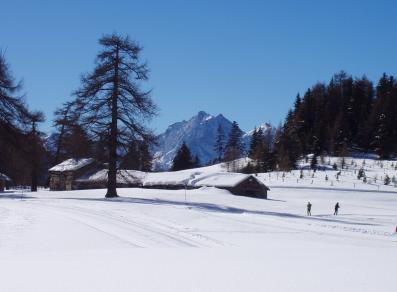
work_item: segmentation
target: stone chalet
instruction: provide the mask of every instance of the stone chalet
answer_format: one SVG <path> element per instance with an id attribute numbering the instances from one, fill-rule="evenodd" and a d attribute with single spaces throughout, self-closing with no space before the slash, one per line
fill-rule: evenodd
<path id="1" fill-rule="evenodd" d="M 93 158 L 88 158 L 76 159 L 72 158 L 67 160 L 49 169 L 50 183 L 50 190 L 71 190 L 76 189 L 76 179 L 81 176 L 91 172 L 95 172 L 98 168 L 98 165 Z"/>
<path id="2" fill-rule="evenodd" d="M 9 182 L 11 182 L 11 180 L 7 175 L 0 173 L 0 192 L 3 192 Z"/>

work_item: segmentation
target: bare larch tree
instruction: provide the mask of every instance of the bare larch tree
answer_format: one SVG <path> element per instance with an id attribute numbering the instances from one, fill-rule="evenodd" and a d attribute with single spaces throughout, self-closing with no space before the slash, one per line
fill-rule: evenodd
<path id="1" fill-rule="evenodd" d="M 148 68 L 146 63 L 140 60 L 140 53 L 142 49 L 135 41 L 130 40 L 128 36 L 123 36 L 116 34 L 103 36 L 99 41 L 102 49 L 97 56 L 96 65 L 93 72 L 82 77 L 81 81 L 82 85 L 75 93 L 76 97 L 76 110 L 79 114 L 81 125 L 88 130 L 92 139 L 106 136 L 108 143 L 108 180 L 106 197 L 117 197 L 116 184 L 118 151 L 135 139 L 148 140 L 153 136 L 146 126 L 147 122 L 156 114 L 156 108 L 150 96 L 150 91 L 142 90 L 140 84 L 148 79 Z"/>

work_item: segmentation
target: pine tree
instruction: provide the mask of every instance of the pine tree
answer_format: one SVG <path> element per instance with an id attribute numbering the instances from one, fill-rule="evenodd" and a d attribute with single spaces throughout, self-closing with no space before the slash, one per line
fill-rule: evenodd
<path id="1" fill-rule="evenodd" d="M 289 111 L 285 122 L 277 132 L 275 147 L 275 151 L 278 158 L 277 162 L 279 170 L 288 171 L 292 169 L 296 168 L 296 163 L 301 152 L 299 145 L 300 145 L 296 127 L 294 122 L 295 120 L 295 116 L 293 112 Z"/>
<path id="2" fill-rule="evenodd" d="M 312 170 L 316 170 L 318 165 L 318 161 L 317 156 L 316 154 L 313 154 L 313 156 L 311 160 L 310 167 Z"/>
<path id="3" fill-rule="evenodd" d="M 372 117 L 373 126 L 373 136 L 374 138 L 372 144 L 375 150 L 379 155 L 381 159 L 389 158 L 396 152 L 397 134 L 396 123 L 397 125 L 397 85 L 393 77 L 384 74 L 377 85 L 376 96 Z"/>
<path id="4" fill-rule="evenodd" d="M 243 153 L 242 138 L 242 132 L 238 125 L 237 121 L 233 121 L 231 129 L 229 135 L 228 141 L 226 145 L 225 154 L 225 160 L 227 161 L 231 161 L 237 159 L 241 157 Z"/>
<path id="5" fill-rule="evenodd" d="M 89 138 L 87 133 L 81 125 L 76 124 L 71 127 L 70 132 L 65 134 L 64 139 L 65 139 L 64 144 L 64 155 L 66 155 L 66 158 L 78 158 L 76 159 L 91 157 L 93 156 L 92 146 L 92 142 Z"/>
<path id="6" fill-rule="evenodd" d="M 223 160 L 223 157 L 225 149 L 225 134 L 222 126 L 219 123 L 217 130 L 217 137 L 214 146 L 214 151 L 216 152 L 217 156 L 217 161 L 220 162 Z"/>
<path id="7" fill-rule="evenodd" d="M 194 159 L 193 160 L 193 168 L 196 168 L 201 167 L 201 162 L 198 156 L 199 155 L 195 155 Z"/>
<path id="8" fill-rule="evenodd" d="M 386 175 L 384 179 L 384 185 L 389 185 L 391 181 L 390 177 L 387 175 Z"/>
<path id="9" fill-rule="evenodd" d="M 53 113 L 55 117 L 53 122 L 53 126 L 56 130 L 56 138 L 53 142 L 55 143 L 51 146 L 55 148 L 54 160 L 53 165 L 60 163 L 63 159 L 74 157 L 67 153 L 66 153 L 65 149 L 65 145 L 67 141 L 66 135 L 71 132 L 72 126 L 77 124 L 78 118 L 72 110 L 73 102 L 66 102 L 59 108 Z"/>
<path id="10" fill-rule="evenodd" d="M 184 141 L 173 160 L 171 169 L 172 171 L 176 171 L 194 168 L 195 167 L 195 163 L 194 159 L 191 154 L 190 150 L 186 144 Z"/>
<path id="11" fill-rule="evenodd" d="M 140 53 L 142 48 L 128 37 L 113 34 L 102 37 L 99 42 L 103 50 L 97 55 L 96 66 L 92 73 L 83 77 L 81 81 L 81 88 L 76 91 L 76 109 L 80 117 L 79 123 L 91 133 L 92 139 L 107 138 L 108 162 L 108 181 L 106 197 L 117 197 L 116 177 L 119 147 L 127 148 L 131 141 L 137 139 L 150 140 L 153 136 L 145 125 L 146 121 L 155 115 L 156 108 L 150 97 L 150 92 L 146 92 L 140 89 L 139 82 L 148 80 L 148 69 L 146 64 L 140 61 Z"/>
<path id="12" fill-rule="evenodd" d="M 265 136 L 263 132 L 262 128 L 255 128 L 251 138 L 251 140 L 249 152 L 249 157 L 257 161 L 259 161 L 262 159 L 265 149 L 268 145 L 267 146 L 267 141 L 265 140 Z"/>
<path id="13" fill-rule="evenodd" d="M 147 172 L 152 170 L 152 162 L 153 158 L 151 153 L 149 149 L 149 145 L 142 140 L 132 141 L 132 142 L 125 156 L 122 157 L 120 168 L 125 169 L 129 169 L 143 171 Z"/>

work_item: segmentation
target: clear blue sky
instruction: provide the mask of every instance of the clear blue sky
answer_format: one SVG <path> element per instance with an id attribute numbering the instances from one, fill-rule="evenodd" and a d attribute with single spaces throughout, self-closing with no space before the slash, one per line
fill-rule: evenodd
<path id="1" fill-rule="evenodd" d="M 48 120 L 43 129 L 49 131 L 53 110 L 63 102 L 71 98 L 71 92 L 79 86 L 79 75 L 91 70 L 98 48 L 97 40 L 105 33 L 117 32 L 129 35 L 144 46 L 143 58 L 148 61 L 151 71 L 151 77 L 147 85 L 153 89 L 153 98 L 160 108 L 160 115 L 152 121 L 152 127 L 158 132 L 163 131 L 170 123 L 189 118 L 201 109 L 213 114 L 222 113 L 230 119 L 237 120 L 242 128 L 246 130 L 267 121 L 277 124 L 284 118 L 297 93 L 303 91 L 317 81 L 328 81 L 333 73 L 343 69 L 355 76 L 367 75 L 371 79 L 376 81 L 384 71 L 397 76 L 397 1 L 387 1 L 229 1 L 109 1 L 38 1 L 2 0 L 0 7 L 0 47 L 6 50 L 6 56 L 16 77 L 23 78 L 30 108 L 44 110 Z"/>

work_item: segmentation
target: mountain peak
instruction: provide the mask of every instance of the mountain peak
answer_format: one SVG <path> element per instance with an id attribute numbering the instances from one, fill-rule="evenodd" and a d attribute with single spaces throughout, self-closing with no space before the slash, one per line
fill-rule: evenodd
<path id="1" fill-rule="evenodd" d="M 204 111 L 199 111 L 196 117 L 201 120 L 204 120 L 210 117 L 211 117 L 213 116 Z"/>
<path id="2" fill-rule="evenodd" d="M 223 128 L 225 135 L 229 134 L 232 124 L 233 123 L 221 114 L 215 116 L 211 115 L 204 111 L 200 111 L 189 120 L 175 123 L 167 128 L 166 132 L 158 136 L 158 145 L 152 149 L 155 157 L 154 168 L 157 170 L 165 170 L 171 167 L 174 156 L 183 142 L 187 144 L 193 155 L 198 156 L 201 162 L 205 164 L 217 157 L 217 154 L 214 150 L 214 146 L 218 133 L 219 125 Z M 243 137 L 243 143 L 247 148 L 252 134 L 247 133 Z M 260 127 L 265 130 L 267 126 L 266 124 Z"/>

